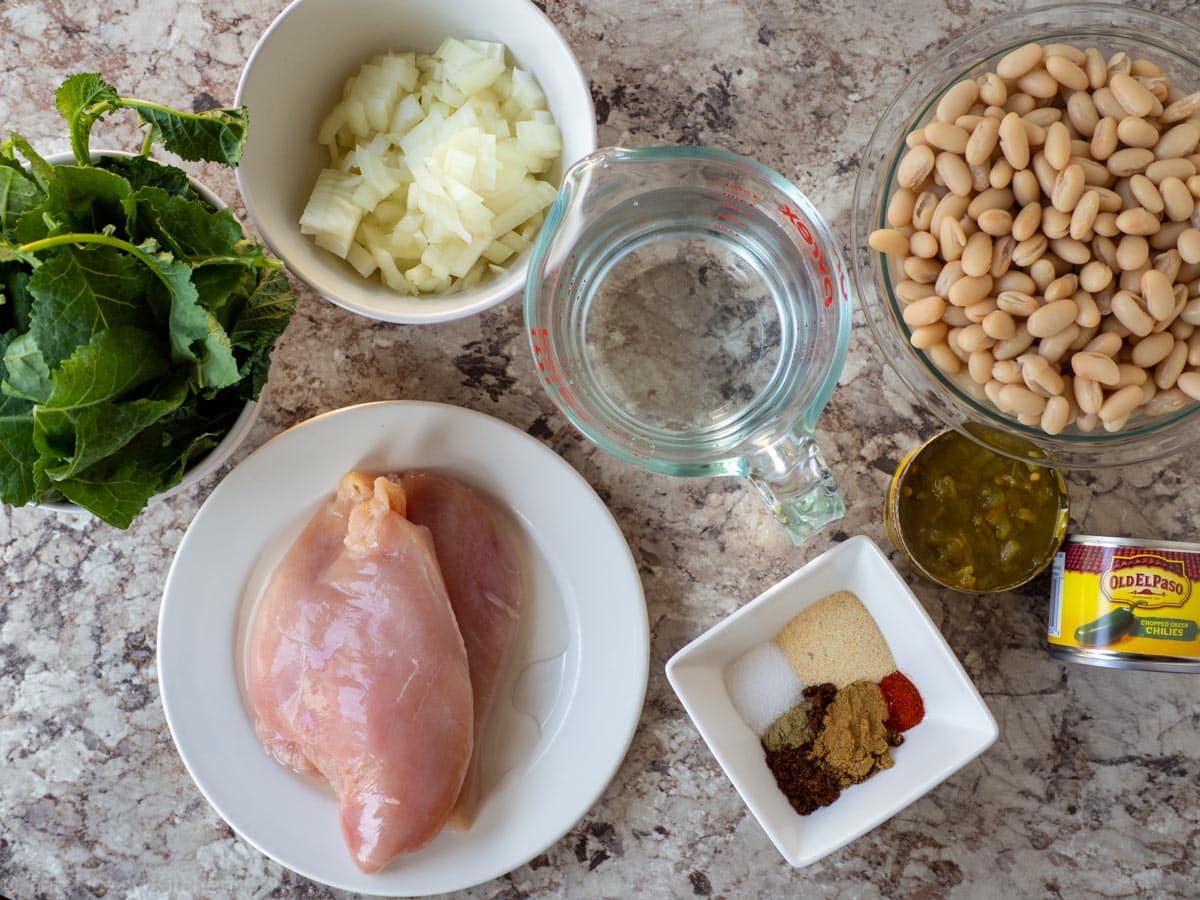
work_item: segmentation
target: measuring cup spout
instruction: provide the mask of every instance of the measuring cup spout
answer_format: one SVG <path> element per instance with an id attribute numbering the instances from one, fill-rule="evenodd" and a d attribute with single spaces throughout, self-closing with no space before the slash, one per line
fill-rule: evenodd
<path id="1" fill-rule="evenodd" d="M 844 516 L 845 504 L 812 436 L 803 432 L 793 432 L 750 458 L 748 476 L 796 545 L 804 543 L 826 526 Z"/>

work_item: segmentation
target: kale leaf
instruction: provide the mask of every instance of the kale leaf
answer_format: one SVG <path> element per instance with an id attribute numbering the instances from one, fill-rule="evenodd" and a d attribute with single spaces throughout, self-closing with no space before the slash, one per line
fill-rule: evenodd
<path id="1" fill-rule="evenodd" d="M 184 171 L 146 156 L 155 140 L 181 157 L 237 165 L 245 142 L 247 118 L 244 110 L 181 111 L 120 95 L 96 73 L 68 77 L 56 94 L 56 105 L 68 123 L 75 165 L 51 165 L 17 134 L 0 145 L 0 501 L 13 505 L 68 499 L 118 527 L 127 527 L 150 497 L 178 483 L 185 470 L 219 443 L 249 401 L 256 399 L 266 380 L 272 351 L 294 310 L 294 298 L 281 265 L 248 239 L 230 209 L 213 210 L 191 186 Z M 148 131 L 141 156 L 92 158 L 89 143 L 93 125 L 119 109 L 135 109 Z"/>
<path id="2" fill-rule="evenodd" d="M 97 73 L 81 73 L 67 78 L 56 93 L 56 105 L 69 127 L 72 150 L 80 166 L 92 165 L 88 139 L 93 126 L 107 115 L 122 108 L 136 111 L 147 132 L 146 145 L 158 143 L 185 160 L 218 162 L 233 167 L 240 161 L 247 135 L 248 117 L 245 108 L 209 110 L 191 113 L 141 99 L 123 97 Z"/>
<path id="3" fill-rule="evenodd" d="M 40 203 L 42 194 L 36 183 L 20 170 L 4 166 L 0 170 L 0 237 L 11 240 L 13 230 L 20 217 Z"/>
<path id="4" fill-rule="evenodd" d="M 245 108 L 211 110 L 199 113 L 187 113 L 147 102 L 127 99 L 121 102 L 126 106 L 137 111 L 143 123 L 150 127 L 155 138 L 160 140 L 166 149 L 189 161 L 206 160 L 236 166 L 243 152 L 247 134 L 248 116 Z"/>

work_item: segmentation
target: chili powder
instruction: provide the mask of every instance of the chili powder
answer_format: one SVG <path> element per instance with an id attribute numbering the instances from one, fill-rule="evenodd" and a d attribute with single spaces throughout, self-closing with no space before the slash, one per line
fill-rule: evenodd
<path id="1" fill-rule="evenodd" d="M 830 805 L 840 796 L 841 790 L 836 772 L 822 760 L 811 756 L 812 744 L 811 740 L 801 747 L 783 747 L 766 753 L 766 762 L 780 789 L 796 812 L 801 815 L 808 815 L 821 807 Z"/>
<path id="2" fill-rule="evenodd" d="M 824 726 L 825 712 L 836 696 L 837 690 L 835 685 L 829 682 L 820 684 L 807 686 L 803 690 L 803 697 L 808 703 L 808 717 L 810 729 L 814 736 L 819 734 Z"/>
<path id="3" fill-rule="evenodd" d="M 903 732 L 913 727 L 923 719 L 925 710 L 923 700 L 918 690 L 906 676 L 897 671 L 883 678 L 879 684 L 888 710 L 887 728 L 897 732 Z"/>

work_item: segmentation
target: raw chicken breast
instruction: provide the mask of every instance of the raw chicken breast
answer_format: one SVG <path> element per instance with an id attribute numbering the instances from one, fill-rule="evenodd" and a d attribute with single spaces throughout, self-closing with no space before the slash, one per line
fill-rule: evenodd
<path id="1" fill-rule="evenodd" d="M 277 759 L 299 771 L 314 770 L 327 780 L 337 796 L 343 835 L 357 865 L 366 873 L 380 870 L 399 854 L 421 848 L 443 828 L 459 794 L 473 750 L 473 699 L 467 655 L 438 565 L 429 531 L 405 518 L 405 491 L 393 481 L 352 472 L 343 479 L 336 498 L 316 515 L 276 569 L 256 611 L 247 648 L 247 686 L 260 740 Z"/>
<path id="2" fill-rule="evenodd" d="M 409 520 L 429 528 L 454 611 L 466 646 L 474 695 L 476 748 L 464 786 L 447 827 L 463 831 L 472 825 L 480 799 L 480 736 L 517 630 L 522 596 L 521 572 L 516 550 L 491 508 L 477 495 L 462 484 L 432 472 L 414 471 L 404 474 L 401 483 L 407 496 Z"/>

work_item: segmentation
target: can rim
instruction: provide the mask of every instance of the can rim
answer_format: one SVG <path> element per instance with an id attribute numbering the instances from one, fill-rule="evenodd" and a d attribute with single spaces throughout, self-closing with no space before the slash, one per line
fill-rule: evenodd
<path id="1" fill-rule="evenodd" d="M 916 556 L 904 536 L 899 516 L 900 489 L 914 462 L 936 442 L 949 436 L 976 444 L 980 451 L 1002 456 L 996 451 L 990 451 L 968 438 L 956 429 L 946 429 L 935 434 L 905 454 L 892 476 L 885 499 L 883 519 L 886 533 L 895 547 L 918 574 L 938 585 L 961 593 L 976 594 L 995 594 L 1016 589 L 1026 584 L 1044 572 L 1051 564 L 1066 540 L 1066 527 L 1069 522 L 1070 504 L 1069 492 L 1061 471 L 1051 465 L 1031 460 L 1054 474 L 1060 500 L 1058 515 L 1061 525 L 1055 529 L 1060 532 L 1047 549 L 1044 560 L 1027 573 L 1017 576 L 1017 580 L 994 588 L 982 589 L 969 589 L 949 583 L 933 574 Z"/>
<path id="2" fill-rule="evenodd" d="M 1155 549 L 1176 550 L 1187 552 L 1200 553 L 1200 544 L 1176 541 L 1114 537 L 1072 533 L 1067 535 L 1064 544 L 1090 543 L 1102 546 L 1121 547 L 1135 547 L 1145 549 Z"/>
<path id="3" fill-rule="evenodd" d="M 1135 669 L 1139 670 L 1180 673 L 1200 673 L 1200 657 L 1167 657 L 1133 653 L 1122 653 L 1115 651 L 1100 651 L 1068 645 L 1055 644 L 1047 642 L 1049 655 L 1053 658 L 1069 662 L 1114 669 Z"/>

